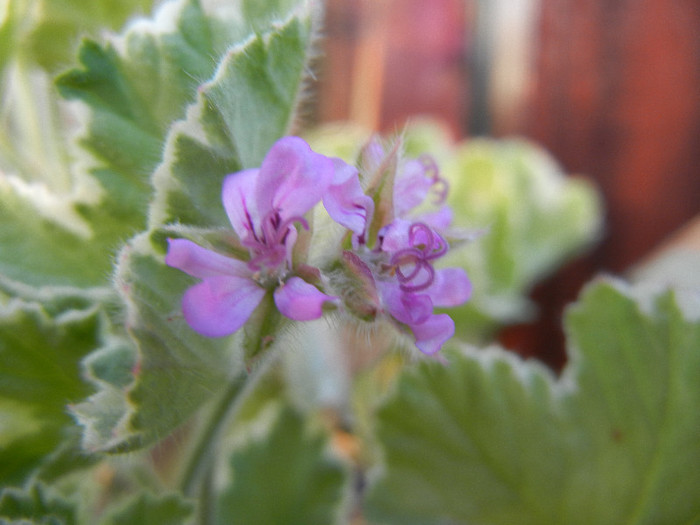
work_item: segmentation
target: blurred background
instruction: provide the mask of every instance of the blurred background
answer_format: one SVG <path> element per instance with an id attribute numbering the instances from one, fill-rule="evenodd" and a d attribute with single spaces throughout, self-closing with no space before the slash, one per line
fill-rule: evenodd
<path id="1" fill-rule="evenodd" d="M 537 322 L 506 328 L 500 336 L 503 343 L 525 356 L 537 356 L 559 369 L 565 360 L 561 318 L 564 306 L 576 298 L 582 285 L 600 272 L 622 275 L 653 257 L 678 235 L 698 244 L 698 215 L 700 211 L 700 2 L 694 0 L 429 0 L 327 0 L 323 60 L 318 79 L 318 102 L 314 117 L 318 123 L 348 120 L 381 132 L 399 131 L 405 122 L 416 115 L 428 115 L 444 121 L 456 140 L 479 136 L 525 136 L 546 148 L 569 174 L 588 177 L 598 185 L 605 201 L 606 223 L 603 239 L 587 254 L 570 263 L 536 287 L 531 296 L 541 309 Z"/>

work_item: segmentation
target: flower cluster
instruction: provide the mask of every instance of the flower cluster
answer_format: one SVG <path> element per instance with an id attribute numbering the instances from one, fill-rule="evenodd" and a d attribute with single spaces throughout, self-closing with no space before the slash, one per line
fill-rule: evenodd
<path id="1" fill-rule="evenodd" d="M 364 192 L 358 170 L 339 159 L 332 159 L 316 153 L 299 137 L 285 137 L 275 143 L 258 169 L 248 169 L 227 176 L 223 183 L 222 201 L 233 230 L 249 256 L 243 260 L 214 252 L 186 239 L 170 239 L 165 263 L 203 280 L 185 291 L 182 306 L 185 319 L 194 330 L 206 336 L 217 337 L 232 334 L 244 325 L 267 294 L 271 294 L 280 313 L 293 320 L 302 321 L 321 317 L 325 307 L 340 308 L 364 319 L 385 316 L 401 329 L 411 331 L 418 349 L 427 354 L 434 354 L 454 332 L 454 323 L 447 314 L 434 314 L 433 307 L 460 305 L 469 298 L 470 284 L 464 271 L 456 268 L 436 269 L 434 263 L 448 251 L 448 244 L 443 233 L 451 221 L 450 209 L 444 204 L 447 187 L 433 162 L 426 158 L 405 162 Z M 307 266 L 304 243 L 297 243 L 300 233 L 310 228 L 307 215 L 319 202 L 323 204 L 330 218 L 347 229 L 353 240 L 345 251 L 336 249 L 344 274 L 360 284 L 355 291 L 335 284 L 321 269 Z M 377 141 L 373 141 L 365 149 L 365 171 L 381 173 L 387 155 Z M 393 181 L 393 193 L 388 207 L 375 187 L 383 187 L 385 180 Z M 431 193 L 437 195 L 437 211 L 419 212 Z"/>
<path id="2" fill-rule="evenodd" d="M 437 167 L 430 157 L 407 161 L 393 170 L 390 176 L 394 181 L 392 198 L 393 206 L 385 215 L 373 246 L 366 242 L 359 242 L 352 254 L 344 254 L 349 266 L 361 272 L 369 289 L 375 289 L 377 294 L 370 294 L 378 311 L 387 314 L 399 328 L 407 328 L 412 333 L 417 347 L 425 354 L 435 354 L 454 333 L 454 321 L 446 314 L 434 314 L 433 307 L 451 307 L 465 303 L 471 294 L 471 284 L 465 272 L 460 268 L 435 269 L 434 263 L 446 254 L 449 247 L 444 235 L 452 220 L 451 210 L 445 203 L 448 185 L 439 175 Z M 374 140 L 364 149 L 369 171 L 380 169 L 388 155 Z M 431 206 L 426 206 L 432 193 L 436 197 Z M 364 302 L 365 311 L 370 303 Z"/>

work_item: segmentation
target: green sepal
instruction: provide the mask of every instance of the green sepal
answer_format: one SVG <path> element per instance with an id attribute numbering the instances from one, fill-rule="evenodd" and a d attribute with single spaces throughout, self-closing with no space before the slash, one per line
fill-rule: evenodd
<path id="1" fill-rule="evenodd" d="M 282 329 L 286 319 L 279 312 L 274 302 L 273 293 L 267 293 L 264 297 L 243 328 L 243 339 L 242 344 L 247 368 L 251 369 L 257 361 L 266 351 L 270 350 L 277 341 L 279 333 Z"/>
<path id="2" fill-rule="evenodd" d="M 373 137 L 360 153 L 358 163 L 362 169 L 363 178 L 362 182 L 366 189 L 366 194 L 372 198 L 375 206 L 371 224 L 368 229 L 368 246 L 372 247 L 376 243 L 379 230 L 394 220 L 394 184 L 400 162 L 399 156 L 401 145 L 401 139 L 396 139 L 386 147 L 380 143 L 379 138 Z M 377 153 L 381 150 L 381 159 L 376 158 Z"/>

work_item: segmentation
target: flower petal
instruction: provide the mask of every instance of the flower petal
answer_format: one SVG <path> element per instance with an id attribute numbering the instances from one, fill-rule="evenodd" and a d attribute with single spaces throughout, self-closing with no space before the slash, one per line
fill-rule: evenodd
<path id="1" fill-rule="evenodd" d="M 409 229 L 412 223 L 406 219 L 396 218 L 390 223 L 386 225 L 380 230 L 379 235 L 381 239 L 381 250 L 388 253 L 393 253 L 403 249 L 409 247 L 408 239 L 409 235 Z"/>
<path id="2" fill-rule="evenodd" d="M 217 276 L 210 277 L 188 289 L 183 296 L 182 308 L 185 319 L 194 330 L 203 335 L 210 337 L 222 337 L 233 333 L 242 327 L 265 295 L 265 290 L 259 286 L 252 280 L 235 276 Z"/>
<path id="3" fill-rule="evenodd" d="M 288 136 L 278 140 L 269 151 L 262 163 L 257 181 L 255 195 L 258 212 L 263 216 L 273 210 L 277 210 L 283 220 L 302 216 L 318 203 L 332 182 L 334 170 L 332 161 L 327 157 L 313 152 L 307 143 L 300 138 Z"/>
<path id="4" fill-rule="evenodd" d="M 332 184 L 323 198 L 323 204 L 331 218 L 360 236 L 365 230 L 366 224 L 370 221 L 374 208 L 374 202 L 369 196 L 365 195 L 361 187 L 357 169 L 338 158 L 333 159 L 335 173 Z"/>
<path id="5" fill-rule="evenodd" d="M 425 223 L 434 230 L 438 232 L 445 232 L 451 225 L 453 218 L 453 213 L 451 207 L 447 205 L 444 205 L 436 211 L 421 214 L 416 217 L 416 220 Z"/>
<path id="6" fill-rule="evenodd" d="M 453 320 L 446 314 L 437 314 L 432 316 L 426 321 L 419 324 L 411 325 L 410 327 L 416 339 L 415 343 L 419 350 L 425 354 L 432 355 L 438 352 L 444 343 L 454 335 L 455 328 Z"/>
<path id="7" fill-rule="evenodd" d="M 205 278 L 218 275 L 233 275 L 241 277 L 246 277 L 250 275 L 250 271 L 244 262 L 225 256 L 202 247 L 187 239 L 168 239 L 168 251 L 164 262 L 169 266 L 179 269 L 192 276 L 200 278 Z"/>
<path id="8" fill-rule="evenodd" d="M 259 214 L 254 198 L 256 182 L 258 177 L 259 169 L 248 169 L 228 175 L 224 180 L 222 190 L 222 202 L 232 227 L 242 240 L 252 234 L 255 227 L 260 225 L 262 218 Z"/>
<path id="9" fill-rule="evenodd" d="M 291 277 L 282 285 L 277 288 L 274 293 L 274 301 L 279 311 L 288 318 L 299 321 L 305 321 L 320 318 L 322 314 L 322 308 L 324 303 L 328 302 L 337 303 L 339 298 L 327 295 L 320 291 L 314 286 L 310 284 L 298 277 Z"/>
<path id="10" fill-rule="evenodd" d="M 429 295 L 423 294 L 409 293 L 401 290 L 397 282 L 380 282 L 379 287 L 383 303 L 384 303 L 389 314 L 398 321 L 405 324 L 410 325 L 423 322 L 431 316 L 433 311 L 433 305 Z"/>
<path id="11" fill-rule="evenodd" d="M 467 301 L 471 295 L 472 291 L 472 284 L 464 270 L 460 268 L 444 268 L 436 271 L 433 284 L 424 291 L 430 296 L 435 306 L 446 307 L 451 307 L 460 305 Z"/>
<path id="12" fill-rule="evenodd" d="M 427 197 L 434 183 L 433 179 L 427 175 L 425 166 L 419 160 L 410 160 L 403 165 L 400 176 L 397 177 L 394 188 L 394 196 L 395 216 L 400 217 L 405 216 L 409 211 L 423 203 Z"/>

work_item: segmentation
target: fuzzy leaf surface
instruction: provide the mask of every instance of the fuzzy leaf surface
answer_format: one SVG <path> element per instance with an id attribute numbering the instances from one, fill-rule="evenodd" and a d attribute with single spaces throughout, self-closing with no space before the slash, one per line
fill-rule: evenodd
<path id="1" fill-rule="evenodd" d="M 31 471 L 51 458 L 47 457 L 71 434 L 68 430 L 72 423 L 67 411 L 67 404 L 81 400 L 90 390 L 80 376 L 80 360 L 100 343 L 103 336 L 103 314 L 100 307 L 85 296 L 55 293 L 54 297 L 47 297 L 45 304 L 16 298 L 0 308 L 0 442 L 0 478 L 3 483 L 21 483 Z M 75 467 L 80 463 L 75 456 Z M 73 466 L 65 464 L 67 471 Z"/>
<path id="2" fill-rule="evenodd" d="M 177 0 L 164 3 L 152 19 L 143 19 L 133 24 L 121 35 L 111 37 L 103 43 L 87 40 L 83 42 L 79 52 L 81 67 L 63 74 L 57 81 L 58 90 L 65 98 L 80 100 L 88 106 L 90 115 L 86 131 L 79 142 L 94 158 L 91 173 L 100 181 L 117 213 L 136 230 L 144 226 L 148 200 L 151 195 L 150 176 L 161 160 L 164 141 L 171 124 L 184 116 L 187 105 L 195 99 L 197 86 L 211 77 L 215 70 L 218 57 L 224 49 L 225 35 L 215 33 L 226 25 L 215 23 L 213 17 L 205 13 L 196 0 Z M 240 35 L 232 35 L 227 45 L 233 45 Z"/>
<path id="3" fill-rule="evenodd" d="M 232 337 L 216 339 L 200 336 L 185 323 L 180 308 L 183 292 L 196 281 L 180 271 L 165 266 L 163 259 L 167 237 L 188 237 L 226 239 L 232 233 L 221 204 L 221 183 L 225 175 L 244 166 L 257 166 L 272 143 L 287 132 L 295 112 L 308 58 L 311 21 L 311 13 L 296 6 L 284 21 L 269 21 L 262 32 L 263 18 L 258 12 L 254 25 L 260 33 L 227 50 L 212 79 L 199 87 L 196 102 L 188 108 L 186 118 L 174 124 L 168 135 L 164 158 L 155 175 L 156 197 L 149 214 L 154 230 L 135 237 L 122 251 L 117 264 L 116 284 L 126 305 L 128 331 L 137 348 L 134 383 L 125 386 L 97 380 L 99 391 L 74 411 L 86 430 L 84 443 L 90 450 L 123 451 L 143 447 L 164 437 L 219 391 L 226 380 L 238 374 L 242 365 Z"/>
<path id="4" fill-rule="evenodd" d="M 48 74 L 23 67 L 8 72 L 7 96 L 16 102 L 8 108 L 7 127 L 0 138 L 0 240 L 5 248 L 0 253 L 0 271 L 11 278 L 35 285 L 102 285 L 108 280 L 114 255 L 123 241 L 144 227 L 151 192 L 150 177 L 161 159 L 165 137 L 172 122 L 184 116 L 187 104 L 195 100 L 197 85 L 212 76 L 221 52 L 251 32 L 235 31 L 215 14 L 205 14 L 197 0 L 172 0 L 163 4 L 154 18 L 136 20 L 120 35 L 108 35 L 102 43 L 86 39 L 78 51 L 81 67 L 62 74 L 55 85 L 65 98 L 82 101 L 88 108 L 87 117 L 60 104 L 54 85 L 46 82 Z M 94 10 L 108 16 L 117 6 L 102 6 L 103 2 L 88 3 L 35 1 L 26 3 L 54 12 L 66 9 L 87 21 Z M 66 137 L 71 135 L 64 112 L 70 114 L 70 120 L 87 121 L 79 141 L 84 150 L 77 155 L 68 147 Z M 11 14 L 21 7 L 13 1 L 8 9 Z"/>
<path id="5" fill-rule="evenodd" d="M 185 289 L 195 281 L 188 276 L 163 264 L 162 257 L 154 254 L 148 235 L 143 234 L 130 242 L 121 253 L 116 281 L 126 304 L 126 326 L 133 343 L 117 340 L 86 358 L 87 375 L 98 388 L 97 392 L 72 410 L 85 429 L 84 445 L 87 449 L 115 452 L 142 448 L 166 436 L 189 417 L 198 406 L 224 386 L 226 379 L 239 372 L 241 365 L 234 352 L 231 338 L 206 338 L 191 330 L 185 322 L 179 310 L 180 299 Z"/>
<path id="6" fill-rule="evenodd" d="M 700 319 L 697 301 L 694 308 L 680 307 L 674 292 L 667 292 L 641 298 L 637 292 L 618 282 L 600 281 L 589 286 L 578 303 L 568 313 L 566 323 L 571 359 L 560 380 L 535 363 L 523 361 L 499 349 L 469 350 L 450 356 L 450 364 L 424 363 L 405 375 L 379 414 L 378 435 L 386 461 L 370 493 L 369 508 L 372 516 L 382 523 L 581 524 L 613 524 L 696 523 L 700 516 L 700 442 L 700 412 Z"/>
<path id="7" fill-rule="evenodd" d="M 226 175 L 241 169 L 258 167 L 268 150 L 276 140 L 291 131 L 306 77 L 310 58 L 312 13 L 298 8 L 293 15 L 268 27 L 267 31 L 250 38 L 227 52 L 212 80 L 200 86 L 196 103 L 188 109 L 186 118 L 174 126 L 166 145 L 164 161 L 155 174 L 156 198 L 149 217 L 152 225 L 173 223 L 201 227 L 230 227 L 220 203 L 222 181 Z"/>

